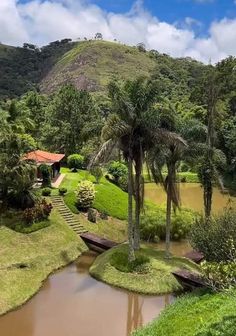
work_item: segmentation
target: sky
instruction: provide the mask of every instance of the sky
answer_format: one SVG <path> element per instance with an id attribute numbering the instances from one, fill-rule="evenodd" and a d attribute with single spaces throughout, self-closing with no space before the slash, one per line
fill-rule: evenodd
<path id="1" fill-rule="evenodd" d="M 148 49 L 155 49 L 160 52 L 169 54 L 174 57 L 191 57 L 205 63 L 215 63 L 230 55 L 236 56 L 236 0 L 124 0 L 0 0 L 0 43 L 19 46 L 26 42 L 32 43 L 41 46 L 58 39 L 67 38 L 77 39 L 86 37 L 90 38 L 94 36 L 96 32 L 101 32 L 106 40 L 115 40 L 131 45 L 143 42 Z"/>

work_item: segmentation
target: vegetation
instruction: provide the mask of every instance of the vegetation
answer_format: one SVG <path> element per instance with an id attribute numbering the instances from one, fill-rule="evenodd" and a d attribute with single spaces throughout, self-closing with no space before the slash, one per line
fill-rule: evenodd
<path id="1" fill-rule="evenodd" d="M 76 199 L 77 197 L 76 204 L 78 208 L 78 209 L 85 210 L 91 207 L 94 201 L 95 197 L 95 189 L 93 183 L 85 180 L 80 182 L 77 189 L 77 192 Z"/>
<path id="2" fill-rule="evenodd" d="M 179 268 L 183 268 L 189 270 L 198 271 L 198 266 L 186 259 L 174 257 L 170 259 L 164 259 L 164 252 L 151 249 L 143 246 L 137 254 L 138 258 L 128 266 L 124 262 L 124 257 L 128 262 L 128 246 L 123 244 L 106 252 L 99 256 L 97 258 L 90 269 L 90 274 L 97 279 L 114 286 L 145 294 L 162 294 L 174 292 L 182 290 L 182 288 L 171 272 Z M 143 267 L 139 268 L 141 262 L 141 266 L 146 264 L 147 267 Z M 138 268 L 142 273 L 137 272 Z"/>
<path id="3" fill-rule="evenodd" d="M 49 190 L 49 189 L 51 186 L 51 167 L 46 164 L 41 164 L 39 167 L 40 172 L 42 176 L 42 187 L 47 189 L 44 190 Z M 50 194 L 50 193 L 47 195 L 42 195 L 45 196 L 49 196 Z"/>
<path id="4" fill-rule="evenodd" d="M 113 178 L 115 182 L 116 183 L 118 184 L 119 183 L 119 179 L 124 177 L 128 175 L 128 170 L 127 165 L 124 164 L 118 161 L 111 161 L 109 165 L 107 170 L 108 174 L 110 174 Z"/>
<path id="5" fill-rule="evenodd" d="M 103 175 L 103 171 L 101 167 L 97 166 L 95 166 L 90 169 L 90 174 L 95 177 L 97 185 L 98 184 L 99 184 Z"/>
<path id="6" fill-rule="evenodd" d="M 26 235 L 15 232 L 3 226 L 0 229 L 0 237 L 1 241 L 0 252 L 0 262 L 1 266 L 0 273 L 0 290 L 1 294 L 0 309 L 0 315 L 17 307 L 22 304 L 38 291 L 42 284 L 49 274 L 58 268 L 67 264 L 78 257 L 82 251 L 86 250 L 85 245 L 68 226 L 60 215 L 54 210 L 50 218 L 50 225 L 42 230 Z M 14 220 L 20 224 L 19 217 Z M 2 224 L 6 223 L 4 218 Z"/>
<path id="7" fill-rule="evenodd" d="M 134 336 L 180 336 L 184 335 L 189 336 L 205 336 L 212 335 L 216 336 L 234 335 L 236 331 L 236 326 L 234 312 L 236 301 L 236 296 L 234 290 L 230 293 L 221 293 L 217 294 L 205 293 L 198 293 L 198 292 L 186 295 L 179 299 L 164 310 L 160 317 L 142 329 L 133 333 Z"/>
<path id="8" fill-rule="evenodd" d="M 74 172 L 75 172 L 79 169 L 82 169 L 83 168 L 84 158 L 82 155 L 77 154 L 73 154 L 69 156 L 67 160 L 67 164 L 70 169 Z"/>
<path id="9" fill-rule="evenodd" d="M 166 213 L 165 208 L 157 206 L 145 212 L 141 217 L 141 223 L 140 230 L 141 238 L 146 241 L 157 242 L 160 240 L 165 240 L 166 236 Z M 172 214 L 171 222 L 172 226 L 171 231 L 171 237 L 170 235 L 171 240 L 176 241 L 187 238 L 190 230 L 195 221 L 196 215 L 193 211 L 187 209 L 183 209 Z"/>
<path id="10" fill-rule="evenodd" d="M 234 261 L 236 258 L 236 214 L 235 210 L 230 209 L 217 216 L 206 220 L 202 218 L 197 219 L 196 223 L 192 227 L 190 234 L 190 240 L 193 247 L 199 251 L 203 253 L 207 261 L 218 262 L 224 261 L 225 262 L 230 261 Z"/>
<path id="11" fill-rule="evenodd" d="M 51 188 L 50 188 L 46 187 L 48 188 L 43 188 L 42 191 L 42 196 L 50 196 L 52 191 Z"/>
<path id="12" fill-rule="evenodd" d="M 58 189 L 59 195 L 64 196 L 67 192 L 67 188 L 62 187 Z"/>

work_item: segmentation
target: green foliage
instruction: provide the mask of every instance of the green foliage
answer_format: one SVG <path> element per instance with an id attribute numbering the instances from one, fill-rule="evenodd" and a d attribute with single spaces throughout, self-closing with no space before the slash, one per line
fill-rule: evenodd
<path id="1" fill-rule="evenodd" d="M 223 262 L 232 261 L 236 259 L 236 211 L 232 209 L 227 209 L 219 215 L 210 219 L 206 220 L 203 218 L 198 218 L 195 223 L 192 227 L 189 238 L 192 246 L 196 249 L 204 254 L 206 260 L 213 262 Z"/>
<path id="2" fill-rule="evenodd" d="M 90 170 L 91 175 L 95 177 L 97 185 L 98 184 L 99 184 L 103 175 L 103 171 L 101 167 L 97 166 L 93 166 Z"/>
<path id="3" fill-rule="evenodd" d="M 207 281 L 208 286 L 214 291 L 217 291 L 228 290 L 236 287 L 236 266 L 235 259 L 234 261 L 228 262 L 221 262 L 213 263 L 205 262 L 201 264 L 201 266 L 202 272 L 205 277 Z"/>
<path id="4" fill-rule="evenodd" d="M 60 189 L 59 187 L 58 193 L 59 191 L 59 195 L 64 196 L 67 192 L 67 188 L 63 187 L 61 187 Z"/>
<path id="5" fill-rule="evenodd" d="M 128 255 L 126 252 L 122 251 L 116 251 L 112 254 L 110 262 L 113 267 L 122 272 L 129 273 L 139 273 L 143 274 L 148 273 L 150 265 L 149 266 L 150 260 L 148 256 L 140 254 L 141 253 L 136 253 L 136 257 L 135 261 L 129 262 L 128 259 Z"/>
<path id="6" fill-rule="evenodd" d="M 84 158 L 82 155 L 78 154 L 73 154 L 69 156 L 67 160 L 67 164 L 70 169 L 75 172 L 79 169 L 82 169 L 83 168 Z"/>
<path id="7" fill-rule="evenodd" d="M 87 209 L 91 207 L 94 201 L 95 197 L 95 189 L 93 183 L 89 181 L 81 181 L 78 186 L 76 196 L 76 204 L 79 210 L 80 209 Z"/>
<path id="8" fill-rule="evenodd" d="M 49 189 L 51 186 L 51 167 L 46 164 L 41 164 L 39 167 L 40 172 L 42 176 L 42 188 L 48 187 Z M 45 194 L 44 196 L 46 196 Z"/>
<path id="9" fill-rule="evenodd" d="M 34 207 L 25 209 L 22 216 L 23 220 L 26 224 L 28 226 L 32 224 L 33 223 L 42 221 L 48 219 L 49 216 L 52 210 L 52 204 L 47 202 L 45 199 L 42 199 L 39 203 L 39 200 L 35 205 Z"/>
<path id="10" fill-rule="evenodd" d="M 17 224 L 13 227 L 11 227 L 14 231 L 22 233 L 27 234 L 38 231 L 39 230 L 43 229 L 51 225 L 49 220 L 42 220 L 44 221 L 34 222 L 31 224 L 29 223 L 26 227 L 25 223 L 19 223 Z"/>
<path id="11" fill-rule="evenodd" d="M 236 333 L 236 319 L 235 314 L 236 294 L 235 290 L 229 293 L 202 293 L 197 291 L 195 292 L 181 297 L 163 311 L 160 316 L 148 325 L 133 333 L 132 336 L 184 336 L 234 336 Z"/>
<path id="12" fill-rule="evenodd" d="M 128 175 L 128 169 L 126 165 L 118 161 L 112 161 L 109 165 L 107 170 L 109 174 L 113 177 L 116 183 L 118 183 L 120 178 Z"/>
<path id="13" fill-rule="evenodd" d="M 147 211 L 141 216 L 141 221 L 140 230 L 141 238 L 147 241 L 155 242 L 158 240 L 165 240 L 166 230 L 166 210 L 160 207 L 156 207 L 155 210 Z M 171 239 L 177 241 L 186 238 L 193 224 L 195 219 L 195 215 L 193 211 L 184 209 L 172 214 L 172 217 L 171 221 L 172 225 L 171 232 Z"/>
<path id="14" fill-rule="evenodd" d="M 42 196 L 50 196 L 52 191 L 51 188 L 47 188 L 49 187 L 42 189 Z"/>

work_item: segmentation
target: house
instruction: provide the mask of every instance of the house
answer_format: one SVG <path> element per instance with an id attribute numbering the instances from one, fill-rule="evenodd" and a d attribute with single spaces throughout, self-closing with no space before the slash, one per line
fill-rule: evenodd
<path id="1" fill-rule="evenodd" d="M 60 173 L 61 163 L 65 156 L 64 154 L 57 154 L 44 151 L 40 150 L 36 150 L 26 154 L 25 157 L 26 160 L 32 160 L 36 162 L 37 167 L 38 167 L 43 164 L 45 164 L 51 167 L 51 177 L 52 179 L 56 178 L 59 174 Z M 39 169 L 37 169 L 37 178 L 41 178 L 41 173 Z"/>

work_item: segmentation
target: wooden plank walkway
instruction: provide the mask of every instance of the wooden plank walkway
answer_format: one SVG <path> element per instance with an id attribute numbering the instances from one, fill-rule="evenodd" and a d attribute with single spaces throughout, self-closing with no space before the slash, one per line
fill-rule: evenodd
<path id="1" fill-rule="evenodd" d="M 87 244 L 95 246 L 104 250 L 109 250 L 109 249 L 118 245 L 119 245 L 119 243 L 109 240 L 105 238 L 100 237 L 92 233 L 88 232 L 80 234 L 80 236 L 84 241 Z"/>
<path id="2" fill-rule="evenodd" d="M 206 284 L 203 278 L 197 273 L 192 272 L 185 270 L 181 270 L 181 269 L 171 273 L 176 277 L 176 278 L 183 286 L 185 288 L 192 289 L 197 288 L 201 288 L 206 287 Z"/>
<path id="3" fill-rule="evenodd" d="M 200 264 L 204 259 L 204 255 L 201 253 L 193 250 L 193 251 L 190 252 L 184 255 L 184 257 L 189 259 L 198 264 Z"/>

